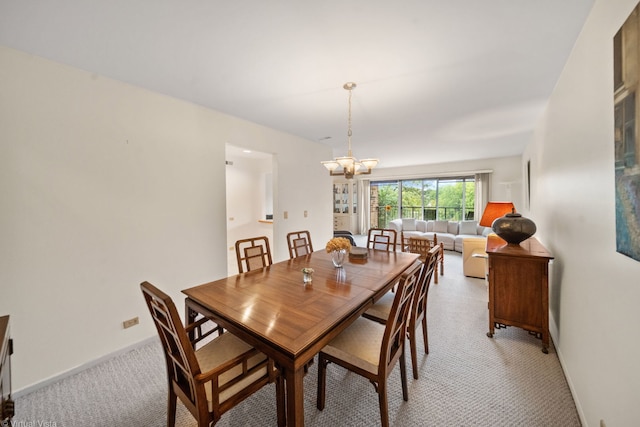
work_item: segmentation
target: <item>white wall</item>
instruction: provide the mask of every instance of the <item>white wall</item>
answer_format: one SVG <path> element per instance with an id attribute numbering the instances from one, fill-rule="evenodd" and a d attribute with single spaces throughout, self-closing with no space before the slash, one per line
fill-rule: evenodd
<path id="1" fill-rule="evenodd" d="M 534 140 L 523 155 L 523 161 L 531 160 L 532 170 L 531 214 L 538 226 L 537 236 L 555 256 L 550 294 L 552 336 L 576 401 L 584 426 L 598 427 L 601 419 L 609 426 L 640 426 L 640 334 L 637 329 L 640 324 L 640 263 L 616 252 L 614 183 L 613 60 L 613 37 L 636 5 L 638 0 L 597 0 L 554 91 L 544 117 L 537 129 Z"/>
<path id="2" fill-rule="evenodd" d="M 401 179 L 415 177 L 442 176 L 454 174 L 471 174 L 475 171 L 484 170 L 493 170 L 490 186 L 490 200 L 497 201 L 512 201 L 519 212 L 526 216 L 527 209 L 524 202 L 524 187 L 522 163 L 520 155 L 501 158 L 493 158 L 456 162 L 426 165 L 374 169 L 370 178 L 371 180 L 394 179 Z"/>
<path id="3" fill-rule="evenodd" d="M 10 314 L 15 350 L 13 358 L 13 387 L 18 391 L 155 335 L 138 284 L 146 279 L 167 291 L 181 308 L 183 297 L 179 290 L 226 275 L 225 142 L 274 154 L 274 214 L 279 220 L 274 223 L 274 251 L 279 260 L 288 255 L 284 238 L 290 227 L 307 227 L 321 239 L 332 235 L 331 180 L 318 162 L 332 156 L 330 148 L 197 106 L 0 46 L 0 253 L 0 314 Z M 139 315 L 141 324 L 123 331 L 121 321 Z M 303 208 L 311 212 L 306 222 L 300 219 Z M 289 210 L 289 222 L 281 220 L 283 210 Z"/>

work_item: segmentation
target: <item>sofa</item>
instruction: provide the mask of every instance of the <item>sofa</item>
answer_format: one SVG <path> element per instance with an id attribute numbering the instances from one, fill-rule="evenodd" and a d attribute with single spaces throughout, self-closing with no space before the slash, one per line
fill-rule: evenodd
<path id="1" fill-rule="evenodd" d="M 432 240 L 436 234 L 438 243 L 442 242 L 445 250 L 450 250 L 462 253 L 463 244 L 463 240 L 468 237 L 486 237 L 493 230 L 489 227 L 479 226 L 477 221 L 455 221 L 419 220 L 411 218 L 405 219 L 397 219 L 390 221 L 389 228 L 395 230 L 398 234 L 398 241 L 402 235 L 405 239 L 411 237 L 425 237 Z"/>

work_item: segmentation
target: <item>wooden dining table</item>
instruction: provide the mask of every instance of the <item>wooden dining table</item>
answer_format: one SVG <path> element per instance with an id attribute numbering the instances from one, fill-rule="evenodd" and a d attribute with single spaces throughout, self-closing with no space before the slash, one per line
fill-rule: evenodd
<path id="1" fill-rule="evenodd" d="M 284 375 L 286 386 L 287 426 L 304 426 L 304 401 L 303 383 L 305 367 L 326 344 L 350 324 L 398 281 L 402 273 L 418 258 L 417 254 L 368 249 L 366 258 L 347 258 L 341 268 L 334 268 L 330 254 L 323 250 L 300 257 L 276 263 L 262 269 L 236 275 L 183 290 L 188 321 L 200 313 L 272 358 Z M 302 268 L 310 268 L 314 270 L 312 283 L 303 283 Z"/>

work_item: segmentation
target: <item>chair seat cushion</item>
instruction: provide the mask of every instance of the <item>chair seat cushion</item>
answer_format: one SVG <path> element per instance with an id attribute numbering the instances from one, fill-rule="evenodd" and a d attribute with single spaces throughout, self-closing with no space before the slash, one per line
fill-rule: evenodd
<path id="1" fill-rule="evenodd" d="M 385 325 L 360 317 L 322 349 L 322 352 L 329 355 L 374 374 L 378 373 L 378 367 L 380 356 L 380 350 L 385 329 Z"/>
<path id="2" fill-rule="evenodd" d="M 382 322 L 386 322 L 389 316 L 394 300 L 396 293 L 389 291 L 384 295 L 371 307 L 366 311 L 366 315 L 377 319 Z"/>
<path id="3" fill-rule="evenodd" d="M 251 346 L 231 333 L 225 332 L 196 351 L 195 354 L 203 374 L 215 369 L 237 357 L 251 350 Z M 237 392 L 267 374 L 267 368 L 265 367 L 248 376 L 219 394 L 219 402 L 223 402 Z M 219 386 L 223 386 L 238 377 L 243 375 L 242 365 L 240 364 L 219 376 Z M 255 367 L 267 359 L 266 355 L 260 352 L 250 358 L 248 364 L 248 369 Z M 211 388 L 208 384 L 205 388 L 211 412 L 212 401 Z"/>

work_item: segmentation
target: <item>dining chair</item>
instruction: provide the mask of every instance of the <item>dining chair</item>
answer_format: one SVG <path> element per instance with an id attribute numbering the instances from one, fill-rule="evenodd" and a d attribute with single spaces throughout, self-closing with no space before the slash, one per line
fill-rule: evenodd
<path id="1" fill-rule="evenodd" d="M 303 231 L 291 232 L 287 234 L 287 241 L 289 250 L 290 258 L 291 259 L 301 256 L 304 256 L 313 252 L 313 248 L 309 231 L 305 230 Z"/>
<path id="2" fill-rule="evenodd" d="M 409 339 L 413 373 L 413 378 L 418 379 L 417 341 L 417 328 L 421 323 L 425 354 L 429 354 L 428 340 L 427 317 L 427 301 L 429 288 L 434 271 L 437 264 L 439 247 L 432 247 L 427 254 L 425 263 L 423 263 L 417 286 L 414 295 L 407 323 L 407 335 Z M 393 303 L 394 295 L 391 293 L 387 293 L 362 315 L 366 318 L 384 324 L 388 321 Z"/>
<path id="3" fill-rule="evenodd" d="M 236 241 L 235 246 L 238 267 L 239 273 L 247 272 L 253 270 L 260 269 L 269 266 L 273 263 L 270 248 L 268 237 L 264 236 L 244 239 Z"/>
<path id="4" fill-rule="evenodd" d="M 426 262 L 427 253 L 434 247 L 438 247 L 434 276 L 434 283 L 438 285 L 438 275 L 444 275 L 444 246 L 442 242 L 438 243 L 437 234 L 434 234 L 433 239 L 430 239 L 426 237 L 415 237 L 413 236 L 406 238 L 402 234 L 403 247 L 405 252 L 415 253 L 419 254 L 422 261 Z"/>
<path id="5" fill-rule="evenodd" d="M 190 327 L 184 328 L 171 298 L 153 285 L 144 281 L 140 286 L 163 346 L 168 376 L 168 403 L 167 426 L 174 427 L 178 397 L 196 419 L 199 427 L 210 426 L 218 422 L 223 414 L 234 407 L 267 384 L 275 382 L 278 426 L 286 425 L 284 386 L 284 380 L 271 359 L 230 333 L 221 334 L 196 350 L 188 337 Z"/>
<path id="6" fill-rule="evenodd" d="M 403 273 L 395 293 L 390 315 L 385 325 L 359 317 L 349 326 L 329 342 L 319 353 L 317 395 L 317 408 L 322 411 L 325 405 L 327 365 L 332 362 L 368 379 L 373 384 L 378 395 L 382 427 L 389 427 L 387 388 L 387 379 L 399 361 L 403 397 L 404 401 L 408 401 L 408 393 L 406 373 L 405 347 L 407 324 L 407 317 L 422 267 L 422 262 L 416 262 Z"/>
<path id="7" fill-rule="evenodd" d="M 429 252 L 434 245 L 432 243 L 429 239 L 423 238 L 409 237 L 406 242 L 407 244 L 406 251 L 412 253 L 416 253 L 420 255 L 420 259 L 424 262 Z"/>
<path id="8" fill-rule="evenodd" d="M 390 229 L 372 228 L 368 230 L 367 248 L 372 249 L 384 250 L 389 251 L 395 251 L 396 248 L 397 234 L 396 230 Z"/>

